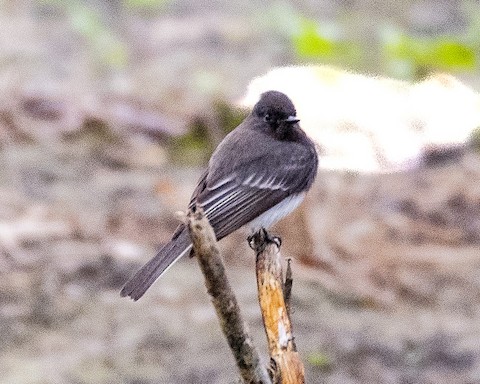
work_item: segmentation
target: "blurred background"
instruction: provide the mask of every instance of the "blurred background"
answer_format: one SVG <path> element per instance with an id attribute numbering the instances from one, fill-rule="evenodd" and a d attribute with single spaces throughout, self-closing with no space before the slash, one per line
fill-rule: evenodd
<path id="1" fill-rule="evenodd" d="M 96 0 L 2 0 L 0 6 L 0 383 L 75 384 L 231 383 L 236 381 L 235 366 L 208 298 L 195 260 L 181 260 L 136 303 L 119 297 L 124 282 L 168 240 L 178 222 L 174 212 L 185 209 L 200 172 L 219 141 L 249 113 L 237 106 L 250 81 L 274 67 L 305 64 L 329 65 L 353 71 L 417 82 L 434 72 L 448 72 L 476 91 L 480 88 L 480 2 L 476 0 L 417 0 L 376 2 L 370 0 L 274 1 Z M 294 258 L 293 321 L 297 345 L 305 364 L 308 383 L 480 383 L 480 160 L 474 147 L 452 161 L 403 172 L 381 174 L 322 170 L 305 206 L 274 230 L 283 237 L 282 254 Z M 221 243 L 233 285 L 255 339 L 266 359 L 266 346 L 256 296 L 253 255 L 241 233 Z"/>

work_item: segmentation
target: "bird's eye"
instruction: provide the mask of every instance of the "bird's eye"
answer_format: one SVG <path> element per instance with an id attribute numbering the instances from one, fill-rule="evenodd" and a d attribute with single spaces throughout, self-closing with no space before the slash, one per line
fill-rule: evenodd
<path id="1" fill-rule="evenodd" d="M 265 122 L 269 123 L 273 121 L 273 119 L 271 115 L 267 113 L 266 115 L 265 113 L 264 120 Z"/>

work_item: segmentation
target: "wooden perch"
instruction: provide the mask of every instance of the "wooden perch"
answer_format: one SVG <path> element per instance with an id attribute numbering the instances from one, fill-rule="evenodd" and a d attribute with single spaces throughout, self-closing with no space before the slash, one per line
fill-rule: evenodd
<path id="1" fill-rule="evenodd" d="M 196 212 L 188 212 L 187 222 L 193 245 L 193 249 L 205 278 L 205 283 L 220 321 L 221 328 L 233 353 L 243 381 L 249 384 L 268 384 L 272 383 L 266 368 L 261 362 L 258 353 L 248 332 L 247 326 L 243 319 L 235 296 L 227 279 L 225 268 L 217 246 L 215 235 L 202 210 L 197 208 Z"/>
<path id="2" fill-rule="evenodd" d="M 256 266 L 258 295 L 268 342 L 269 351 L 272 363 L 273 383 L 290 384 L 304 383 L 304 367 L 296 349 L 289 312 L 289 304 L 292 282 L 290 263 L 287 268 L 287 276 L 284 286 L 281 259 L 279 249 L 280 243 L 278 238 L 271 238 L 263 228 L 251 238 L 250 244 L 256 253 Z"/>

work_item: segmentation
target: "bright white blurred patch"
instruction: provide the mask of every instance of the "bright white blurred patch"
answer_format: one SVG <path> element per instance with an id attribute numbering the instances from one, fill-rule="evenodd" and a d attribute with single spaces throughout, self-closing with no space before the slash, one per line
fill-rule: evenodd
<path id="1" fill-rule="evenodd" d="M 138 260 L 144 254 L 144 250 L 134 243 L 124 240 L 116 239 L 111 241 L 107 241 L 104 245 L 105 249 L 107 253 L 112 255 L 121 259 Z"/>
<path id="2" fill-rule="evenodd" d="M 416 84 L 387 78 L 373 77 L 352 73 L 327 66 L 306 66 L 277 68 L 251 81 L 246 95 L 238 104 L 250 108 L 258 101 L 260 94 L 268 90 L 278 90 L 289 96 L 295 104 L 302 128 L 321 147 L 322 153 L 320 164 L 321 168 L 349 170 L 364 172 L 387 172 L 405 169 L 416 165 L 425 149 L 446 148 L 465 143 L 474 129 L 480 127 L 480 95 L 450 75 L 438 74 Z"/>
<path id="3" fill-rule="evenodd" d="M 283 312 L 282 308 L 278 308 L 279 315 L 278 328 L 278 342 L 281 348 L 287 348 L 288 344 L 291 339 L 288 334 L 282 319 L 282 314 Z"/>

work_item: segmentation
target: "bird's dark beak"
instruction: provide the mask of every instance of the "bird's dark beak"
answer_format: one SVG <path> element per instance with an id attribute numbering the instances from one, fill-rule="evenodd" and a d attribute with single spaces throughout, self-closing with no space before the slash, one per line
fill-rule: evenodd
<path id="1" fill-rule="evenodd" d="M 292 116 L 289 116 L 285 119 L 283 121 L 288 124 L 294 124 L 299 122 L 301 120 L 299 119 L 295 116 L 291 115 Z"/>

